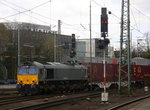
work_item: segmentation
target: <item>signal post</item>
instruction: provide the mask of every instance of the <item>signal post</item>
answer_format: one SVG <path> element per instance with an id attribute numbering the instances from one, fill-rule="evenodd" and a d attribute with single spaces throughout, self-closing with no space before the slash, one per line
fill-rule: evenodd
<path id="1" fill-rule="evenodd" d="M 104 39 L 100 39 L 99 42 L 99 49 L 102 49 L 103 51 L 103 63 L 104 67 L 103 65 L 104 72 L 103 76 L 104 76 L 103 82 L 104 88 L 104 92 L 101 93 L 101 100 L 103 103 L 108 102 L 108 92 L 106 92 L 106 56 L 105 58 L 106 52 L 106 46 L 108 49 L 108 44 L 110 43 L 109 39 L 105 37 L 108 37 L 108 21 L 107 8 L 102 8 L 101 11 L 101 37 Z"/>

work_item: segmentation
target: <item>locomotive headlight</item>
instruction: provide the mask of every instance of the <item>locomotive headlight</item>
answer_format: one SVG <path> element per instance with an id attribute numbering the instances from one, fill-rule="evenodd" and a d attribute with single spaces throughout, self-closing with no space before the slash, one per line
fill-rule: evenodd
<path id="1" fill-rule="evenodd" d="M 36 81 L 34 80 L 31 82 L 34 84 L 36 84 Z"/>
<path id="2" fill-rule="evenodd" d="M 22 79 L 20 82 L 19 80 L 19 84 L 23 84 L 23 83 Z"/>

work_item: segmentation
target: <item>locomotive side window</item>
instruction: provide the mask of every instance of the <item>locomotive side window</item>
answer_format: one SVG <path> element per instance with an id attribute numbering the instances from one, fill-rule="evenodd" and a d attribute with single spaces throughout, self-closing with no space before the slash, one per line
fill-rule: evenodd
<path id="1" fill-rule="evenodd" d="M 54 77 L 54 69 L 47 69 L 47 78 L 49 79 L 53 79 Z"/>

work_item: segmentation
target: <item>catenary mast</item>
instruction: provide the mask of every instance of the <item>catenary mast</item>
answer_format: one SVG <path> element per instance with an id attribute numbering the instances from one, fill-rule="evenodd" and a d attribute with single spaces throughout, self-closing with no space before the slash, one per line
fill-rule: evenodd
<path id="1" fill-rule="evenodd" d="M 125 84 L 125 82 L 128 86 L 128 94 L 130 94 L 130 89 L 131 81 L 130 76 L 131 78 L 131 72 L 130 74 L 131 70 L 130 68 L 131 62 L 130 46 L 130 0 L 122 0 L 122 4 L 121 19 L 121 28 L 120 43 L 120 54 L 119 69 L 119 86 L 118 90 L 120 94 L 121 90 L 121 86 L 124 86 L 121 84 Z"/>

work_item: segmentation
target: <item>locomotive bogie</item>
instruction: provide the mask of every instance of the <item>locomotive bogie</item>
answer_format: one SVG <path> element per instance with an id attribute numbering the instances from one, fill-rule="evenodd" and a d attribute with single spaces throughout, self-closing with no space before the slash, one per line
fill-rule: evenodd
<path id="1" fill-rule="evenodd" d="M 84 89 L 88 86 L 88 82 L 85 80 L 86 81 L 81 80 L 83 81 L 79 80 L 71 80 L 73 81 L 69 80 L 71 81 L 65 80 L 67 81 L 62 81 L 58 80 L 60 81 L 50 81 L 46 83 L 48 84 L 41 84 L 43 83 L 39 84 L 40 88 L 43 88 L 43 92 L 47 91 L 52 92 L 66 92 L 75 91 L 79 90 Z"/>
<path id="2" fill-rule="evenodd" d="M 25 95 L 34 95 L 39 93 L 39 88 L 37 84 L 17 84 L 17 89 L 20 94 Z"/>

